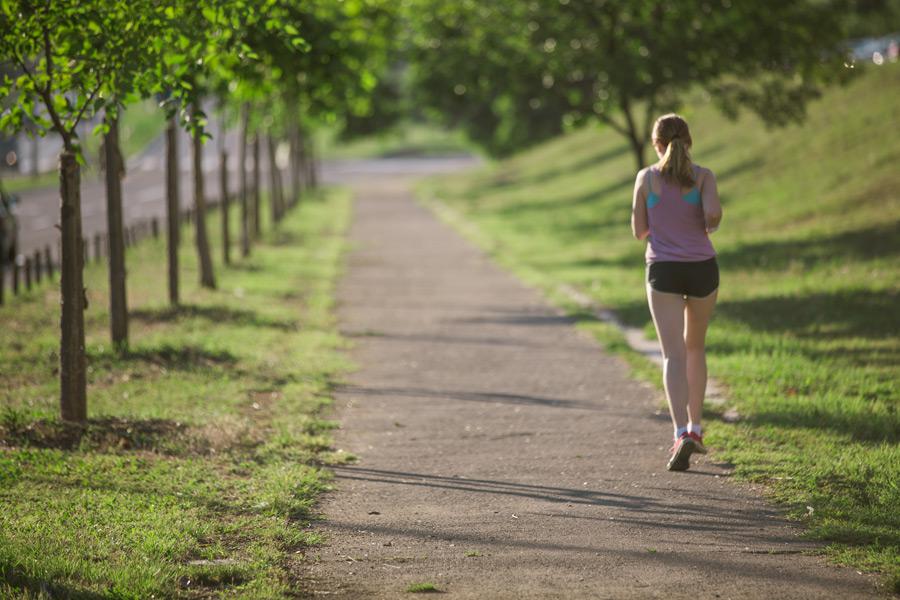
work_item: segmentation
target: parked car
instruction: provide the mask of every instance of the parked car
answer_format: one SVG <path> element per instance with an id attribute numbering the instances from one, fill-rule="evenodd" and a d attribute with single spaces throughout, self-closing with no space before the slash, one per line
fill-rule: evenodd
<path id="1" fill-rule="evenodd" d="M 0 258 L 5 262 L 12 263 L 15 259 L 18 252 L 18 227 L 15 215 L 13 214 L 12 209 L 17 201 L 17 197 L 7 193 L 5 189 L 0 184 Z"/>

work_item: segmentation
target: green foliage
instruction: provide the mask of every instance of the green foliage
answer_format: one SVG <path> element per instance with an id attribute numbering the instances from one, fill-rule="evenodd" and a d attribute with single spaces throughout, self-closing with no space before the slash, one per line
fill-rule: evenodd
<path id="1" fill-rule="evenodd" d="M 807 101 L 817 96 L 820 85 L 843 74 L 841 12 L 830 2 L 703 2 L 692 0 L 658 3 L 645 0 L 561 2 L 490 2 L 429 0 L 407 4 L 413 31 L 410 54 L 418 98 L 450 123 L 462 123 L 473 137 L 495 154 L 505 154 L 597 118 L 628 138 L 637 157 L 642 157 L 651 124 L 658 114 L 678 107 L 685 91 L 699 86 L 711 94 L 728 114 L 735 116 L 741 107 L 750 108 L 767 122 L 778 126 L 802 118 Z"/>
<path id="2" fill-rule="evenodd" d="M 847 8 L 846 26 L 849 37 L 862 38 L 873 36 L 882 36 L 888 34 L 895 34 L 900 31 L 900 0 L 846 0 Z"/>
<path id="3" fill-rule="evenodd" d="M 0 120 L 0 131 L 18 131 L 29 125 L 39 136 L 54 131 L 61 136 L 67 148 L 77 148 L 76 124 L 106 108 L 115 111 L 119 98 L 131 91 L 150 57 L 145 50 L 161 33 L 165 25 L 160 5 L 152 0 L 87 2 L 76 0 L 63 0 L 38 4 L 17 0 L 9 0 L 0 6 L 0 58 L 13 64 L 18 71 L 13 75 L 6 73 L 0 83 L 0 96 L 13 96 L 16 101 L 5 108 Z"/>

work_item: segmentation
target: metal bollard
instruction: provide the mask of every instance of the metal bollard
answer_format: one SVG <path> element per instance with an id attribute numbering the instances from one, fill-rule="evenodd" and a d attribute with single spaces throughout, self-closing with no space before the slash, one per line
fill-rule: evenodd
<path id="1" fill-rule="evenodd" d="M 32 259 L 32 265 L 34 272 L 34 279 L 36 284 L 40 283 L 42 279 L 42 272 L 41 255 L 40 250 L 35 250 L 34 255 Z"/>
<path id="2" fill-rule="evenodd" d="M 31 258 L 26 256 L 24 259 L 24 267 L 25 283 L 25 287 L 26 291 L 31 291 L 32 287 Z"/>
<path id="3" fill-rule="evenodd" d="M 20 269 L 20 261 L 21 255 L 17 255 L 14 260 L 12 264 L 13 283 L 12 290 L 15 295 L 18 295 L 20 290 L 20 276 L 21 278 Z"/>
<path id="4" fill-rule="evenodd" d="M 54 275 L 54 266 L 52 261 L 51 250 L 50 246 L 46 245 L 44 250 L 45 266 L 48 279 L 52 279 Z"/>

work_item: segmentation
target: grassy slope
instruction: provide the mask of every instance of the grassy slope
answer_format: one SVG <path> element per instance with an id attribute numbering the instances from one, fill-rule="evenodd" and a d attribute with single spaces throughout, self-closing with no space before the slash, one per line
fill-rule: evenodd
<path id="1" fill-rule="evenodd" d="M 132 351 L 126 358 L 118 358 L 109 350 L 106 267 L 92 264 L 85 272 L 90 305 L 86 314 L 90 427 L 80 436 L 56 422 L 57 401 L 58 296 L 55 285 L 47 285 L 0 308 L 0 518 L 0 597 L 70 596 L 136 598 L 213 595 L 222 592 L 249 598 L 282 597 L 297 586 L 293 578 L 306 546 L 317 539 L 304 526 L 315 495 L 327 485 L 328 474 L 315 463 L 340 460 L 347 455 L 330 452 L 328 430 L 334 425 L 315 416 L 329 401 L 330 384 L 346 367 L 332 312 L 332 291 L 343 247 L 342 232 L 349 216 L 349 194 L 331 191 L 320 200 L 310 200 L 287 216 L 277 233 L 255 246 L 251 257 L 226 270 L 217 260 L 218 291 L 200 290 L 190 227 L 185 226 L 181 252 L 183 305 L 175 311 L 167 306 L 164 241 L 148 241 L 128 251 Z M 209 218 L 213 247 L 218 247 L 218 214 Z"/>
<path id="2" fill-rule="evenodd" d="M 900 120 L 900 64 L 868 71 L 845 88 L 832 90 L 812 107 L 805 125 L 768 132 L 753 115 L 730 122 L 700 100 L 683 112 L 693 127 L 696 161 L 716 172 L 725 210 L 723 226 L 714 237 L 722 271 L 720 301 L 708 342 L 710 373 L 727 384 L 732 402 L 745 418 L 736 425 L 711 419 L 707 438 L 718 459 L 735 463 L 735 475 L 768 483 L 773 496 L 788 505 L 793 516 L 806 521 L 812 536 L 831 542 L 829 552 L 835 559 L 861 567 L 887 571 L 894 587 L 900 585 L 900 428 L 898 382 L 900 359 L 900 138 L 894 133 Z M 623 139 L 610 132 L 593 130 L 575 132 L 468 177 L 455 176 L 434 183 L 429 190 L 478 231 L 477 236 L 502 262 L 550 292 L 561 282 L 573 284 L 654 336 L 643 291 L 643 245 L 630 238 L 630 201 L 634 175 L 633 160 Z M 607 325 L 589 325 L 615 349 L 624 345 Z M 642 374 L 658 380 L 658 373 L 632 358 Z"/>
<path id="3" fill-rule="evenodd" d="M 387 157 L 427 156 L 441 156 L 473 153 L 473 149 L 460 132 L 447 132 L 437 127 L 424 124 L 405 122 L 380 135 L 367 136 L 345 143 L 339 143 L 332 131 L 323 131 L 319 136 L 320 153 L 324 159 L 357 159 Z"/>

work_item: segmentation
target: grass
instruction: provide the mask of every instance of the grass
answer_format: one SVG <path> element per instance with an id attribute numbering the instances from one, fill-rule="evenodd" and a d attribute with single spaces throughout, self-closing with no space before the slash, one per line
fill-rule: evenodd
<path id="1" fill-rule="evenodd" d="M 467 142 L 461 132 L 448 132 L 428 124 L 405 122 L 379 135 L 368 136 L 344 143 L 339 143 L 333 132 L 325 132 L 320 136 L 319 143 L 323 159 L 353 159 L 422 156 L 442 156 L 474 153 L 472 145 Z"/>
<path id="2" fill-rule="evenodd" d="M 85 269 L 90 306 L 86 313 L 90 421 L 85 428 L 62 424 L 57 418 L 57 337 L 58 301 L 56 285 L 46 285 L 0 308 L 0 505 L 0 597 L 23 598 L 51 597 L 123 598 L 231 596 L 249 598 L 281 598 L 295 593 L 306 550 L 320 539 L 308 526 L 315 495 L 329 486 L 329 475 L 322 465 L 348 459 L 348 454 L 332 450 L 329 433 L 335 424 L 320 417 L 335 378 L 347 368 L 332 311 L 332 291 L 344 245 L 342 234 L 349 217 L 350 195 L 338 190 L 307 198 L 243 260 L 226 269 L 217 261 L 218 290 L 200 289 L 190 227 L 185 227 L 181 249 L 183 305 L 173 309 L 166 302 L 164 243 L 152 239 L 128 250 L 131 349 L 124 357 L 111 353 L 108 332 L 106 269 L 98 264 Z M 218 215 L 209 216 L 213 248 L 218 248 Z"/>
<path id="3" fill-rule="evenodd" d="M 789 515 L 805 524 L 810 537 L 827 542 L 827 556 L 840 563 L 886 574 L 887 587 L 900 592 L 900 427 L 898 380 L 900 360 L 900 170 L 900 139 L 887 131 L 900 120 L 900 64 L 869 69 L 844 88 L 833 89 L 812 106 L 804 125 L 769 131 L 752 115 L 731 123 L 699 97 L 682 111 L 692 125 L 696 160 L 716 172 L 725 212 L 722 229 L 714 235 L 722 274 L 719 305 L 708 337 L 709 372 L 727 385 L 730 401 L 744 418 L 729 424 L 708 410 L 707 437 L 717 459 L 733 463 L 736 478 L 766 483 L 772 498 L 787 507 Z M 631 239 L 629 223 L 634 166 L 625 141 L 608 130 L 593 128 L 567 135 L 474 174 L 436 180 L 422 190 L 423 197 L 456 222 L 504 264 L 563 304 L 560 284 L 573 286 L 617 312 L 625 322 L 655 336 L 644 296 L 643 245 Z M 628 348 L 615 328 L 582 315 L 584 325 L 616 352 Z M 658 370 L 633 354 L 627 356 L 640 376 L 659 382 Z"/>

